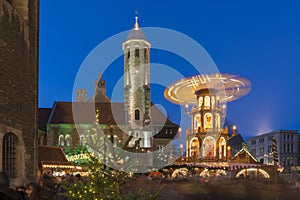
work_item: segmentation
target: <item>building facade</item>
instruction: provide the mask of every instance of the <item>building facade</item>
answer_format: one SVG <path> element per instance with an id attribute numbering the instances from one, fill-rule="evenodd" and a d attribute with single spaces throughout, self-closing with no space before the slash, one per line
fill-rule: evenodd
<path id="1" fill-rule="evenodd" d="M 252 155 L 256 157 L 258 161 L 264 164 L 270 165 L 274 164 L 273 147 L 273 138 L 275 138 L 276 142 L 278 160 L 278 164 L 283 167 L 291 166 L 295 166 L 299 165 L 299 132 L 296 130 L 277 130 L 250 138 L 247 140 L 247 144 Z"/>
<path id="2" fill-rule="evenodd" d="M 37 148 L 36 144 L 37 132 L 38 97 L 37 93 L 38 75 L 38 44 L 39 4 L 39 0 L 2 0 L 0 3 L 0 67 L 1 74 L 0 85 L 0 171 L 7 172 L 12 181 L 15 178 L 25 178 L 34 181 L 37 177 Z"/>

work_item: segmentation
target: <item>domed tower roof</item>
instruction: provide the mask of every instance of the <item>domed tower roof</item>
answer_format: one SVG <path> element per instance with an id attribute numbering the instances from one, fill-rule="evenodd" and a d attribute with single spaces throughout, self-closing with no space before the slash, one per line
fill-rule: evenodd
<path id="1" fill-rule="evenodd" d="M 126 41 L 131 40 L 143 40 L 148 41 L 146 37 L 143 32 L 138 23 L 138 15 L 136 15 L 135 18 L 135 23 L 128 36 L 126 40 Z"/>

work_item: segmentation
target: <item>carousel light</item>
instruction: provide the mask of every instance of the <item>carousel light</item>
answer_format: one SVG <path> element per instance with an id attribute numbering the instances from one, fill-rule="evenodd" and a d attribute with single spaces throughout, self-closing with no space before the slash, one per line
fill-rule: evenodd
<path id="1" fill-rule="evenodd" d="M 179 139 L 182 140 L 182 130 L 180 126 L 178 130 L 179 135 Z"/>
<path id="2" fill-rule="evenodd" d="M 232 132 L 235 136 L 237 128 L 235 124 L 232 128 L 232 129 L 233 132 Z"/>
<path id="3" fill-rule="evenodd" d="M 185 108 L 186 113 L 188 113 L 188 109 L 189 105 L 187 104 L 186 103 Z"/>

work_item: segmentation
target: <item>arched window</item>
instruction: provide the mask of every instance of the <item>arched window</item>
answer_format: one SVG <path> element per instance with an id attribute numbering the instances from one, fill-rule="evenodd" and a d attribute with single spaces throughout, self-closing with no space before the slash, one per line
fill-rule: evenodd
<path id="1" fill-rule="evenodd" d="M 113 138 L 113 147 L 117 147 L 118 145 L 119 139 L 117 135 L 114 135 Z"/>
<path id="2" fill-rule="evenodd" d="M 139 49 L 137 47 L 135 50 L 135 57 L 139 57 Z"/>
<path id="3" fill-rule="evenodd" d="M 147 61 L 148 57 L 148 49 L 146 47 L 144 50 L 144 57 Z"/>
<path id="4" fill-rule="evenodd" d="M 140 120 L 140 111 L 141 110 L 137 109 L 135 111 L 135 120 Z"/>
<path id="5" fill-rule="evenodd" d="M 219 141 L 219 158 L 221 159 L 226 157 L 226 142 L 224 138 L 225 137 L 221 137 Z"/>
<path id="6" fill-rule="evenodd" d="M 65 145 L 64 136 L 65 135 L 60 135 L 59 138 L 59 146 L 64 146 Z"/>
<path id="7" fill-rule="evenodd" d="M 215 97 L 213 95 L 211 98 L 211 108 L 214 109 L 215 107 Z"/>
<path id="8" fill-rule="evenodd" d="M 204 116 L 204 129 L 211 129 L 212 127 L 212 114 L 210 113 L 206 113 Z"/>
<path id="9" fill-rule="evenodd" d="M 210 105 L 210 97 L 209 96 L 205 96 L 204 103 L 205 108 L 208 109 L 209 109 Z"/>
<path id="10" fill-rule="evenodd" d="M 198 129 L 201 125 L 201 115 L 200 114 L 196 114 L 194 118 L 194 131 L 197 131 Z"/>
<path id="11" fill-rule="evenodd" d="M 198 138 L 194 137 L 193 137 L 190 142 L 190 156 L 193 157 L 199 157 L 200 155 L 199 147 L 200 145 Z"/>
<path id="12" fill-rule="evenodd" d="M 221 115 L 217 114 L 215 116 L 215 127 L 216 129 L 220 129 L 221 128 L 220 123 L 220 116 Z"/>
<path id="13" fill-rule="evenodd" d="M 203 103 L 203 97 L 201 96 L 200 98 L 199 96 L 198 105 L 199 110 L 201 110 Z"/>
<path id="14" fill-rule="evenodd" d="M 67 146 L 69 147 L 71 144 L 71 139 L 72 139 L 70 135 L 66 135 L 65 139 L 66 145 Z"/>
<path id="15" fill-rule="evenodd" d="M 8 172 L 10 174 L 14 175 L 14 174 L 16 167 L 16 152 L 17 138 L 15 134 L 11 133 L 6 133 L 3 138 L 2 149 L 2 171 Z"/>
<path id="16" fill-rule="evenodd" d="M 84 135 L 81 135 L 80 138 L 80 145 L 83 146 L 85 141 L 84 142 L 85 138 Z"/>
<path id="17" fill-rule="evenodd" d="M 128 47 L 127 52 L 127 59 L 131 58 L 130 57 L 130 49 Z"/>
<path id="18" fill-rule="evenodd" d="M 215 140 L 212 136 L 208 136 L 206 137 L 205 137 L 203 141 L 203 145 L 202 147 L 203 157 L 207 157 L 211 158 L 215 157 L 216 149 L 216 144 Z"/>

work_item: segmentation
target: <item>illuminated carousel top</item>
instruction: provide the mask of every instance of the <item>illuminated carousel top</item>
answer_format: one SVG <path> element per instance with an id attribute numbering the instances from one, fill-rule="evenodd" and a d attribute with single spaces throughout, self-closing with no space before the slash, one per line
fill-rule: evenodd
<path id="1" fill-rule="evenodd" d="M 182 79 L 166 88 L 164 92 L 164 96 L 170 101 L 177 104 L 193 104 L 197 102 L 196 92 L 201 90 L 208 89 L 215 92 L 214 94 L 218 96 L 220 102 L 229 102 L 237 99 L 249 93 L 251 89 L 251 85 L 250 81 L 237 75 L 231 74 L 210 74 L 206 75 L 202 74 Z"/>

